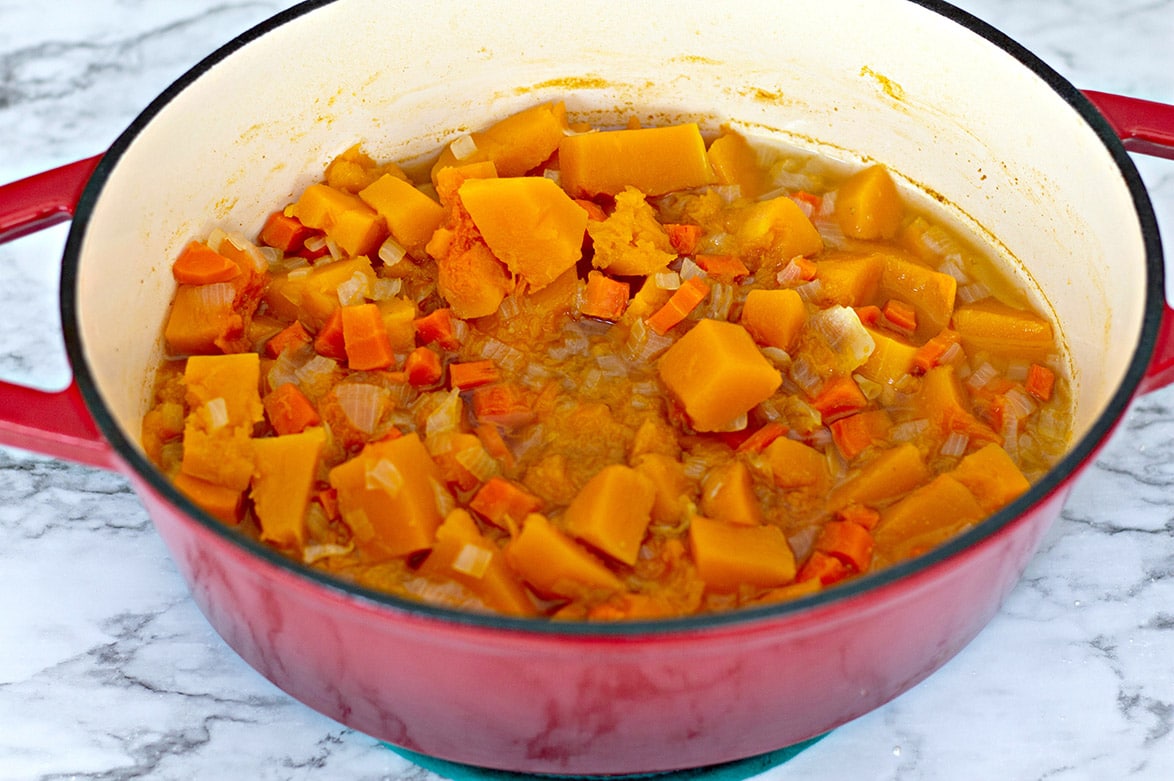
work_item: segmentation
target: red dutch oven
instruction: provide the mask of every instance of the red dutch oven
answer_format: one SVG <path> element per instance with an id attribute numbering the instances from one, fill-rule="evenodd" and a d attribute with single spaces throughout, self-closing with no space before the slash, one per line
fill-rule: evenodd
<path id="1" fill-rule="evenodd" d="M 249 31 L 196 66 L 153 102 L 102 157 L 86 160 L 0 188 L 0 235 L 6 240 L 72 216 L 62 268 L 61 317 L 75 380 L 58 394 L 0 383 L 0 442 L 119 471 L 131 480 L 211 625 L 256 669 L 305 704 L 372 736 L 423 754 L 480 766 L 538 773 L 607 774 L 662 771 L 724 762 L 770 751 L 817 736 L 890 700 L 939 668 L 982 630 L 1016 582 L 1076 479 L 1136 396 L 1174 379 L 1174 315 L 1165 304 L 1163 260 L 1153 212 L 1126 148 L 1174 157 L 1174 107 L 1079 91 L 1020 46 L 976 19 L 942 3 L 864 0 L 763 6 L 678 0 L 629 4 L 514 2 L 506 15 L 494 3 L 451 0 L 423 3 L 338 0 L 303 4 Z M 982 524 L 926 556 L 793 603 L 704 617 L 609 625 L 553 623 L 471 614 L 411 603 L 348 585 L 253 543 L 198 510 L 148 462 L 137 442 L 172 288 L 170 261 L 185 242 L 218 226 L 254 234 L 265 215 L 320 175 L 324 162 L 358 140 L 376 158 L 410 160 L 477 126 L 545 100 L 565 100 L 571 113 L 597 123 L 639 115 L 647 124 L 699 118 L 712 131 L 722 122 L 848 162 L 885 162 L 905 187 L 929 192 L 952 218 L 991 237 L 1020 278 L 1041 289 L 1070 349 L 1077 429 L 1070 452 L 1028 493 Z"/>

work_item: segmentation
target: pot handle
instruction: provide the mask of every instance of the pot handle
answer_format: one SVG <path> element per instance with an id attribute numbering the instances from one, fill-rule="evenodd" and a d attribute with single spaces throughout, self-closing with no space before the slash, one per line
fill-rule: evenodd
<path id="1" fill-rule="evenodd" d="M 114 468 L 117 464 L 113 449 L 102 437 L 86 406 L 75 380 L 62 391 L 45 391 L 0 380 L 0 444 L 38 452 L 53 457 L 105 468 Z M 84 188 L 100 158 L 95 156 L 0 186 L 0 243 L 10 241 L 67 220 L 71 218 Z"/>
<path id="2" fill-rule="evenodd" d="M 1110 93 L 1085 90 L 1083 93 L 1103 115 L 1128 151 L 1174 160 L 1174 106 Z M 1174 310 L 1167 303 L 1158 331 L 1154 353 L 1145 374 L 1138 387 L 1139 393 L 1147 393 L 1174 383 Z"/>

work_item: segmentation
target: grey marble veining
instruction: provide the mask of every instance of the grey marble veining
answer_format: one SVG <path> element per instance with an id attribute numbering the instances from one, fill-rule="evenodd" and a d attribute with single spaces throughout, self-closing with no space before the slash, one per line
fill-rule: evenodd
<path id="1" fill-rule="evenodd" d="M 273 687 L 234 656 L 199 614 L 136 497 L 117 475 L 8 450 L 0 450 L 0 779 L 361 778 L 435 778 L 370 739 L 311 711 Z M 1174 389 L 1142 396 L 1078 484 L 1024 578 L 990 626 L 943 670 L 892 703 L 838 730 L 764 779 L 1174 779 Z M 0 0 L 0 181 L 7 181 L 100 152 L 171 81 L 233 35 L 289 5 L 275 0 L 94 1 L 54 3 Z M 968 0 L 960 5 L 1022 43 L 1079 86 L 1174 103 L 1174 0 L 1104 3 L 1097 0 Z M 0 247 L 0 377 L 46 387 L 61 386 L 69 377 L 56 309 L 57 265 L 66 233 L 62 227 Z M 1174 244 L 1174 162 L 1137 158 L 1169 246 Z"/>

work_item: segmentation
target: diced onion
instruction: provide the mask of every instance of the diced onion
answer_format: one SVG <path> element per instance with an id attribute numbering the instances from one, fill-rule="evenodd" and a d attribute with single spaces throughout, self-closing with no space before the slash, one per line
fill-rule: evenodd
<path id="1" fill-rule="evenodd" d="M 386 301 L 395 298 L 401 292 L 403 284 L 402 279 L 396 278 L 378 278 L 371 287 L 370 294 L 370 298 L 374 301 Z"/>
<path id="2" fill-rule="evenodd" d="M 334 260 L 342 259 L 343 253 L 340 247 L 334 239 L 329 236 L 326 236 L 325 245 L 329 253 Z"/>
<path id="3" fill-rule="evenodd" d="M 314 544 L 306 545 L 303 550 L 303 562 L 307 564 L 313 564 L 323 559 L 331 557 L 349 555 L 354 549 L 354 542 L 344 546 L 337 544 Z"/>
<path id="4" fill-rule="evenodd" d="M 954 342 L 947 347 L 938 360 L 938 365 L 950 365 L 954 363 L 964 356 L 964 351 L 959 342 Z"/>
<path id="5" fill-rule="evenodd" d="M 734 301 L 734 289 L 732 285 L 725 283 L 717 282 L 712 284 L 710 294 L 707 298 L 706 316 L 712 319 L 721 320 L 727 320 Z"/>
<path id="6" fill-rule="evenodd" d="M 479 351 L 482 358 L 491 360 L 499 366 L 508 371 L 519 371 L 526 365 L 526 357 L 521 351 L 493 337 L 485 338 Z"/>
<path id="7" fill-rule="evenodd" d="M 791 356 L 783 349 L 771 346 L 765 346 L 760 348 L 761 353 L 776 366 L 783 369 L 789 368 L 792 361 Z"/>
<path id="8" fill-rule="evenodd" d="M 466 134 L 455 139 L 450 145 L 450 150 L 457 160 L 462 160 L 466 159 L 475 153 L 478 148 L 476 143 L 471 135 Z"/>
<path id="9" fill-rule="evenodd" d="M 817 300 L 822 292 L 822 283 L 818 278 L 797 286 L 795 290 L 805 302 L 813 302 Z"/>
<path id="10" fill-rule="evenodd" d="M 694 278 L 705 277 L 706 273 L 693 259 L 689 257 L 682 258 L 681 267 L 679 272 L 679 276 L 682 281 Z"/>
<path id="11" fill-rule="evenodd" d="M 1019 418 L 1025 418 L 1031 415 L 1037 408 L 1035 402 L 1023 391 L 1018 388 L 1012 388 L 1004 394 L 1008 406 L 1008 410 L 1014 415 Z"/>
<path id="12" fill-rule="evenodd" d="M 299 384 L 308 387 L 315 387 L 324 381 L 329 379 L 337 367 L 337 363 L 332 359 L 319 355 L 315 355 L 295 371 L 295 375 Z"/>
<path id="13" fill-rule="evenodd" d="M 393 238 L 389 237 L 380 246 L 378 252 L 378 256 L 386 268 L 391 268 L 398 264 L 406 255 L 406 249 Z"/>
<path id="14" fill-rule="evenodd" d="M 303 265 L 292 268 L 287 275 L 287 279 L 290 280 L 302 279 L 307 277 L 312 273 L 312 268 L 303 260 L 304 265 Z"/>
<path id="15" fill-rule="evenodd" d="M 879 383 L 858 374 L 851 375 L 867 400 L 871 401 L 878 399 L 881 395 L 883 391 L 883 386 Z"/>
<path id="16" fill-rule="evenodd" d="M 962 303 L 966 304 L 973 303 L 991 296 L 990 290 L 980 283 L 973 283 L 966 285 L 960 286 L 957 291 L 957 297 Z"/>
<path id="17" fill-rule="evenodd" d="M 667 334 L 663 335 L 657 333 L 648 328 L 643 320 L 638 319 L 633 322 L 624 346 L 625 355 L 633 364 L 642 364 L 647 363 L 666 350 L 674 343 L 673 337 Z"/>
<path id="18" fill-rule="evenodd" d="M 992 380 L 997 376 L 998 372 L 989 362 L 984 362 L 965 380 L 966 384 L 974 390 L 979 390 L 985 387 Z"/>
<path id="19" fill-rule="evenodd" d="M 365 489 L 370 490 L 381 490 L 392 497 L 396 497 L 406 483 L 402 473 L 394 463 L 388 459 L 382 458 L 372 464 L 368 464 L 365 474 Z"/>
<path id="20" fill-rule="evenodd" d="M 837 305 L 812 315 L 810 322 L 850 371 L 864 364 L 875 350 L 875 341 L 864 326 L 854 309 Z"/>
<path id="21" fill-rule="evenodd" d="M 388 402 L 388 391 L 382 387 L 367 383 L 344 383 L 336 386 L 334 392 L 340 407 L 347 418 L 356 429 L 366 434 L 373 434 L 377 426 L 381 413 Z"/>
<path id="22" fill-rule="evenodd" d="M 311 252 L 317 252 L 327 247 L 327 241 L 325 235 L 317 234 L 309 237 L 304 241 L 303 245 L 305 249 Z"/>
<path id="23" fill-rule="evenodd" d="M 957 431 L 952 431 L 943 443 L 940 449 L 940 454 L 944 456 L 953 457 L 959 457 L 964 455 L 969 445 L 970 438 L 965 434 Z"/>
<path id="24" fill-rule="evenodd" d="M 217 397 L 206 402 L 204 406 L 207 411 L 210 422 L 210 430 L 215 431 L 224 427 L 229 423 L 229 417 L 226 399 L 222 397 Z"/>
<path id="25" fill-rule="evenodd" d="M 474 446 L 469 446 L 457 451 L 454 457 L 458 463 L 479 480 L 483 482 L 500 473 L 500 467 L 497 461 L 487 452 L 483 446 L 478 443 Z"/>
<path id="26" fill-rule="evenodd" d="M 824 382 L 806 356 L 801 356 L 792 362 L 789 375 L 796 385 L 810 396 L 816 395 Z"/>
<path id="27" fill-rule="evenodd" d="M 484 574 L 492 560 L 493 554 L 488 550 L 472 543 L 466 543 L 457 554 L 452 563 L 452 569 L 456 571 L 474 578 L 480 579 Z"/>
<path id="28" fill-rule="evenodd" d="M 628 362 L 621 357 L 617 355 L 609 353 L 605 353 L 596 357 L 596 364 L 606 378 L 616 378 L 627 377 L 629 373 L 629 367 Z"/>
<path id="29" fill-rule="evenodd" d="M 959 285 L 965 285 L 970 283 L 970 279 L 964 271 L 962 267 L 962 258 L 960 254 L 950 254 L 938 268 L 939 272 L 944 273 L 952 277 L 957 281 Z"/>
<path id="30" fill-rule="evenodd" d="M 890 440 L 897 443 L 911 441 L 921 435 L 929 427 L 929 421 L 925 419 L 918 419 L 898 424 L 890 429 L 889 436 Z"/>
<path id="31" fill-rule="evenodd" d="M 802 268 L 796 261 L 791 260 L 777 273 L 776 280 L 780 285 L 787 286 L 797 285 L 802 283 Z"/>
<path id="32" fill-rule="evenodd" d="M 456 502 L 450 491 L 439 481 L 434 478 L 429 478 L 430 485 L 432 489 L 435 505 L 438 512 L 441 517 L 447 517 L 456 507 Z"/>
<path id="33" fill-rule="evenodd" d="M 352 276 L 338 285 L 337 290 L 338 299 L 343 306 L 351 306 L 364 303 L 369 291 L 369 280 L 362 272 L 356 271 Z"/>
<path id="34" fill-rule="evenodd" d="M 455 430 L 459 427 L 463 410 L 459 394 L 459 389 L 453 389 L 447 393 L 445 397 L 427 418 L 425 422 L 425 430 L 429 435 L 442 432 Z"/>
<path id="35" fill-rule="evenodd" d="M 682 280 L 679 274 L 670 270 L 656 273 L 653 278 L 654 283 L 657 288 L 663 290 L 675 290 L 679 288 Z"/>
<path id="36" fill-rule="evenodd" d="M 557 169 L 552 169 L 548 168 L 543 170 L 543 177 L 552 181 L 561 186 L 561 172 Z"/>
<path id="37" fill-rule="evenodd" d="M 742 197 L 742 189 L 740 185 L 735 184 L 733 185 L 720 185 L 709 188 L 720 197 L 723 202 L 728 205 Z"/>
<path id="38" fill-rule="evenodd" d="M 236 291 L 232 284 L 227 282 L 200 285 L 195 288 L 195 295 L 201 307 L 208 311 L 231 309 L 236 295 Z"/>

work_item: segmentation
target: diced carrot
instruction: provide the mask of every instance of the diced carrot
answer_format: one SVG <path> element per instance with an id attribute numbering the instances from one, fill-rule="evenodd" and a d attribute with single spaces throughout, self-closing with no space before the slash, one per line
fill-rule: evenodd
<path id="1" fill-rule="evenodd" d="M 1047 367 L 1034 363 L 1030 365 L 1025 383 L 1025 390 L 1041 401 L 1047 402 L 1052 397 L 1055 381 L 1055 373 Z"/>
<path id="2" fill-rule="evenodd" d="M 700 304 L 710 291 L 710 286 L 699 277 L 692 277 L 683 282 L 664 305 L 646 320 L 647 325 L 662 336 L 679 323 Z"/>
<path id="3" fill-rule="evenodd" d="M 819 195 L 803 191 L 792 193 L 790 197 L 794 200 L 800 203 L 807 203 L 811 208 L 813 213 L 819 211 L 821 207 L 823 198 Z"/>
<path id="4" fill-rule="evenodd" d="M 447 350 L 454 350 L 461 346 L 457 338 L 451 308 L 440 308 L 425 316 L 414 321 L 417 335 L 423 345 L 435 343 Z"/>
<path id="5" fill-rule="evenodd" d="M 880 321 L 882 314 L 881 309 L 874 305 L 866 305 L 853 308 L 862 324 L 869 326 L 874 326 Z"/>
<path id="6" fill-rule="evenodd" d="M 606 213 L 601 206 L 593 201 L 586 199 L 574 199 L 574 201 L 588 213 L 588 220 L 601 222 L 607 219 Z"/>
<path id="7" fill-rule="evenodd" d="M 849 573 L 848 569 L 840 559 L 817 550 L 813 552 L 800 569 L 796 577 L 797 582 L 815 579 L 819 580 L 823 585 L 830 585 L 846 578 Z"/>
<path id="8" fill-rule="evenodd" d="M 612 321 L 619 320 L 627 305 L 630 291 L 628 283 L 613 279 L 598 271 L 592 270 L 588 274 L 584 299 L 579 312 L 586 316 Z"/>
<path id="9" fill-rule="evenodd" d="M 838 520 L 856 524 L 870 531 L 876 527 L 880 520 L 880 513 L 875 509 L 866 505 L 858 504 L 850 504 L 836 511 L 835 516 Z"/>
<path id="10" fill-rule="evenodd" d="M 263 397 L 262 402 L 271 425 L 279 435 L 299 433 L 308 427 L 317 425 L 321 420 L 313 405 L 295 383 L 285 383 Z"/>
<path id="11" fill-rule="evenodd" d="M 868 529 L 849 521 L 829 521 L 824 525 L 815 541 L 815 550 L 833 556 L 858 572 L 866 572 L 871 562 L 874 541 L 871 533 Z"/>
<path id="12" fill-rule="evenodd" d="M 495 382 L 477 387 L 472 391 L 471 404 L 474 415 L 478 421 L 508 428 L 512 428 L 529 422 L 535 417 L 531 401 L 521 387 L 512 383 Z"/>
<path id="13" fill-rule="evenodd" d="M 495 476 L 488 479 L 477 491 L 469 501 L 469 507 L 489 522 L 501 528 L 512 531 L 531 513 L 538 512 L 543 504 L 542 500 L 527 491 L 516 483 L 505 478 Z"/>
<path id="14" fill-rule="evenodd" d="M 186 245 L 172 265 L 172 273 L 176 281 L 182 284 L 201 285 L 230 281 L 243 273 L 238 265 L 203 242 L 193 241 Z"/>
<path id="15" fill-rule="evenodd" d="M 868 406 L 868 400 L 852 377 L 842 375 L 828 381 L 812 401 L 812 406 L 820 412 L 825 423 L 833 421 L 843 416 L 864 408 Z"/>
<path id="16" fill-rule="evenodd" d="M 287 215 L 282 211 L 277 211 L 270 215 L 262 229 L 259 238 L 266 245 L 277 248 L 288 254 L 292 254 L 302 249 L 306 238 L 313 234 L 313 230 L 307 227 L 294 217 Z"/>
<path id="17" fill-rule="evenodd" d="M 313 338 L 299 320 L 294 322 L 272 337 L 265 343 L 265 354 L 269 357 L 275 358 L 287 349 L 299 347 L 303 345 L 312 343 Z"/>
<path id="18" fill-rule="evenodd" d="M 939 365 L 942 358 L 952 345 L 959 342 L 959 337 L 956 332 L 948 329 L 940 332 L 925 342 L 922 346 L 918 348 L 914 356 L 912 369 L 914 373 L 920 375 Z"/>
<path id="19" fill-rule="evenodd" d="M 408 383 L 416 387 L 430 386 L 438 383 L 443 375 L 443 368 L 440 356 L 433 350 L 426 346 L 419 346 L 409 353 L 405 361 L 404 368 Z"/>
<path id="20" fill-rule="evenodd" d="M 882 312 L 888 326 L 905 334 L 912 334 L 917 328 L 917 321 L 916 310 L 910 305 L 898 299 L 889 299 L 884 305 Z"/>
<path id="21" fill-rule="evenodd" d="M 884 441 L 893 422 L 885 410 L 871 410 L 848 415 L 832 422 L 829 426 L 835 444 L 847 461 L 851 461 L 871 445 Z"/>
<path id="22" fill-rule="evenodd" d="M 710 277 L 725 282 L 732 282 L 749 275 L 749 270 L 737 256 L 731 255 L 720 255 L 698 254 L 694 256 L 694 260 Z"/>
<path id="23" fill-rule="evenodd" d="M 788 430 L 786 426 L 775 421 L 769 421 L 740 443 L 737 448 L 737 452 L 750 453 L 760 453 L 777 438 L 786 434 Z"/>
<path id="24" fill-rule="evenodd" d="M 702 231 L 700 225 L 675 223 L 664 223 L 662 226 L 669 238 L 670 244 L 679 255 L 690 255 L 694 253 Z"/>
<path id="25" fill-rule="evenodd" d="M 314 338 L 313 344 L 316 352 L 320 355 L 337 360 L 346 360 L 346 354 L 341 309 L 335 309 L 329 316 L 324 324 Z"/>
<path id="26" fill-rule="evenodd" d="M 474 432 L 487 452 L 507 469 L 511 468 L 517 463 L 512 452 L 502 436 L 497 426 L 491 423 L 481 423 L 475 428 Z"/>
<path id="27" fill-rule="evenodd" d="M 395 356 L 380 308 L 374 302 L 341 307 L 341 316 L 346 356 L 349 368 L 360 371 L 384 369 L 394 364 Z"/>
<path id="28" fill-rule="evenodd" d="M 470 361 L 449 364 L 449 380 L 452 387 L 465 390 L 497 381 L 500 377 L 500 372 L 491 359 Z"/>

